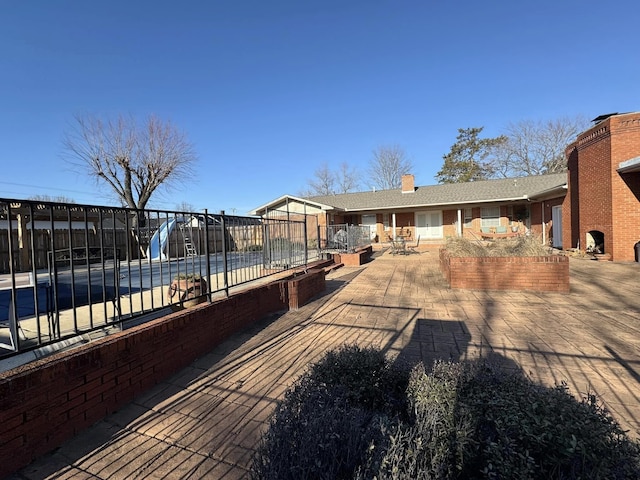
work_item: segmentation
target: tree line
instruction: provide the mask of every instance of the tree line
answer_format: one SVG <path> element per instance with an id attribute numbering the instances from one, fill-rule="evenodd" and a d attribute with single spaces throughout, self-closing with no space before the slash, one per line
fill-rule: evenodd
<path id="1" fill-rule="evenodd" d="M 484 127 L 459 128 L 455 143 L 443 157 L 443 163 L 435 178 L 439 184 L 458 183 L 482 180 L 558 173 L 566 170 L 565 148 L 583 131 L 589 127 L 589 121 L 584 117 L 568 117 L 547 121 L 525 121 L 509 124 L 504 134 L 494 137 L 481 137 Z M 307 188 L 301 192 L 301 196 L 319 196 L 358 191 L 364 187 L 383 189 L 400 189 L 402 175 L 413 171 L 414 165 L 401 146 L 392 145 L 378 147 L 374 150 L 366 172 L 361 173 L 343 162 L 338 170 L 332 171 L 326 163 L 316 170 L 313 178 L 308 181 Z"/>
<path id="2" fill-rule="evenodd" d="M 75 120 L 64 135 L 64 158 L 76 168 L 83 170 L 100 184 L 105 185 L 125 207 L 142 210 L 146 207 L 152 195 L 160 188 L 169 188 L 186 179 L 197 161 L 196 150 L 187 135 L 170 122 L 153 115 L 142 121 L 122 115 L 111 120 L 94 115 L 75 116 Z M 566 170 L 565 148 L 590 124 L 584 117 L 558 119 L 546 122 L 526 120 L 509 125 L 504 134 L 491 138 L 482 138 L 483 127 L 461 128 L 449 152 L 443 156 L 443 165 L 434 178 L 441 184 L 465 182 L 494 178 L 538 175 L 559 172 Z M 374 149 L 366 171 L 362 172 L 344 161 L 334 171 L 325 163 L 319 166 L 299 194 L 306 197 L 355 192 L 365 187 L 384 190 L 400 188 L 402 175 L 413 172 L 414 164 L 400 145 L 383 145 Z M 179 206 L 184 209 L 191 206 L 184 203 Z"/>

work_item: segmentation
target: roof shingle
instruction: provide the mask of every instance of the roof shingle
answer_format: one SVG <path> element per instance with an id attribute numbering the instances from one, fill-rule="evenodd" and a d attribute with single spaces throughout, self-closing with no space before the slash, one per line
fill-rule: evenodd
<path id="1" fill-rule="evenodd" d="M 566 173 L 559 173 L 545 175 L 491 180 L 417 187 L 414 192 L 403 193 L 398 189 L 362 192 L 308 197 L 311 201 L 329 205 L 342 210 L 348 211 L 425 206 L 439 206 L 457 204 L 483 203 L 499 201 L 511 201 L 531 198 L 542 193 L 562 188 L 566 183 L 567 177 Z"/>

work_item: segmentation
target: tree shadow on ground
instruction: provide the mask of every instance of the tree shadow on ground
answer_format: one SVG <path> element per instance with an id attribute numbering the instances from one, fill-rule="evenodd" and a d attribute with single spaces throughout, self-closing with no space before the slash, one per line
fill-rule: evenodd
<path id="1" fill-rule="evenodd" d="M 457 362 L 476 358 L 480 358 L 511 371 L 521 371 L 520 367 L 516 362 L 489 349 L 476 355 L 475 353 L 470 351 L 471 334 L 464 321 L 456 320 L 442 320 L 419 318 L 415 320 L 415 326 L 410 339 L 395 359 L 396 364 L 412 367 L 421 362 L 428 372 L 436 361 Z"/>

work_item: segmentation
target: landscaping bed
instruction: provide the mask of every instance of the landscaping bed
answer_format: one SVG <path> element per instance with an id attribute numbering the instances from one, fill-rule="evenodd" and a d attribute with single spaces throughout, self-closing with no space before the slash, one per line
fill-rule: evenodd
<path id="1" fill-rule="evenodd" d="M 570 291 L 569 258 L 561 255 L 553 255 L 535 239 L 519 238 L 501 240 L 487 244 L 480 244 L 461 239 L 450 240 L 440 251 L 440 268 L 451 288 L 490 290 L 505 290 L 551 292 L 559 292 L 566 293 Z"/>

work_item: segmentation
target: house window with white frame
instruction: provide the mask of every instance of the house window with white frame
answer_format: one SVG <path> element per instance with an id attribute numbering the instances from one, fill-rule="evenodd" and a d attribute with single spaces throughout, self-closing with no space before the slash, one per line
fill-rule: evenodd
<path id="1" fill-rule="evenodd" d="M 495 207 L 481 207 L 481 227 L 495 227 L 500 225 L 500 207 L 499 206 Z"/>
<path id="2" fill-rule="evenodd" d="M 465 208 L 464 211 L 464 227 L 467 228 L 471 228 L 472 226 L 472 219 L 473 221 L 472 212 L 472 208 Z"/>

